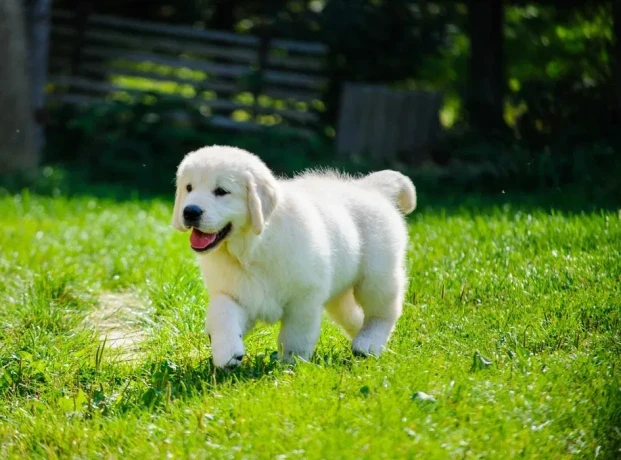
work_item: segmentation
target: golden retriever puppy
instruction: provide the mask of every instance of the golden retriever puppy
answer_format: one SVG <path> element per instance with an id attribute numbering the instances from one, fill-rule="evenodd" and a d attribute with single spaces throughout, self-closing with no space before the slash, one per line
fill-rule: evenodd
<path id="1" fill-rule="evenodd" d="M 296 358 L 310 359 L 319 336 L 323 307 L 352 339 L 353 353 L 361 355 L 379 355 L 386 344 L 401 313 L 407 281 L 404 267 L 408 234 L 403 216 L 416 208 L 416 191 L 410 179 L 396 171 L 384 170 L 357 179 L 331 172 L 308 172 L 291 179 L 277 179 L 257 156 L 238 148 L 212 145 L 190 153 L 179 164 L 172 226 L 181 231 L 191 230 L 190 244 L 197 256 L 210 299 L 206 315 L 206 333 L 210 336 L 214 365 L 221 368 L 239 365 L 245 353 L 243 338 L 259 320 L 269 323 L 281 322 L 278 344 L 279 357 L 288 363 Z"/>

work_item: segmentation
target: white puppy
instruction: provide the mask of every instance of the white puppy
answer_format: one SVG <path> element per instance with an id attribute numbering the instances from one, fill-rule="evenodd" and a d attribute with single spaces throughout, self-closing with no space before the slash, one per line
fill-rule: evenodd
<path id="1" fill-rule="evenodd" d="M 386 344 L 401 312 L 406 287 L 405 258 L 407 242 L 407 230 L 403 216 L 414 210 L 416 205 L 415 187 L 407 177 L 397 172 L 386 170 L 360 178 L 352 178 L 329 172 L 309 172 L 292 179 L 277 179 L 258 157 L 246 151 L 232 147 L 212 146 L 187 154 L 178 168 L 176 197 L 173 214 L 173 226 L 182 232 L 191 229 L 190 244 L 196 252 L 210 299 L 206 317 L 206 331 L 210 337 L 214 363 L 218 368 L 239 365 L 244 355 L 243 339 L 257 321 L 281 322 L 278 347 L 281 360 L 290 361 L 295 357 L 310 359 L 319 336 L 323 307 L 353 340 L 352 347 L 355 354 L 379 354 Z"/>

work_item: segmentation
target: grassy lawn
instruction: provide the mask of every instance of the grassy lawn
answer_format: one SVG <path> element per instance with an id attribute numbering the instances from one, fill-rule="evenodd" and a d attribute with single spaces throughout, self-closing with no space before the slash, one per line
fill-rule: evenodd
<path id="1" fill-rule="evenodd" d="M 277 329 L 261 326 L 249 338 L 243 368 L 230 373 L 217 372 L 211 367 L 209 346 L 202 332 L 206 296 L 186 235 L 177 234 L 168 226 L 171 203 L 158 201 L 113 202 L 89 197 L 66 199 L 22 195 L 0 199 L 0 457 L 151 458 L 445 458 L 450 457 L 615 458 L 621 446 L 621 215 L 616 211 L 573 213 L 504 204 L 457 208 L 424 207 L 411 218 L 410 268 L 411 285 L 404 312 L 387 352 L 379 359 L 353 359 L 344 336 L 326 320 L 315 360 L 289 369 L 271 361 Z M 128 345 L 110 339 L 121 330 L 136 339 Z M 419 398 L 418 391 L 432 396 L 436 402 Z"/>

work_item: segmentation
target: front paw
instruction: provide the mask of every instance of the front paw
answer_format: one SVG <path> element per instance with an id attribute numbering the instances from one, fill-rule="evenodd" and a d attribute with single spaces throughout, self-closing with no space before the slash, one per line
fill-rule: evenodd
<path id="1" fill-rule="evenodd" d="M 355 356 L 362 357 L 367 357 L 372 356 L 379 357 L 383 351 L 384 347 L 381 343 L 377 343 L 372 340 L 372 338 L 358 336 L 353 340 L 352 345 L 352 351 Z"/>
<path id="2" fill-rule="evenodd" d="M 242 339 L 238 337 L 233 338 L 229 338 L 222 340 L 216 342 L 212 341 L 212 346 L 213 364 L 218 368 L 233 368 L 240 365 L 245 353 L 244 346 Z"/>
<path id="3" fill-rule="evenodd" d="M 282 363 L 287 364 L 294 364 L 298 361 L 304 361 L 308 362 L 312 359 L 313 351 L 311 350 L 296 351 L 292 350 L 285 350 L 278 353 L 278 358 Z"/>

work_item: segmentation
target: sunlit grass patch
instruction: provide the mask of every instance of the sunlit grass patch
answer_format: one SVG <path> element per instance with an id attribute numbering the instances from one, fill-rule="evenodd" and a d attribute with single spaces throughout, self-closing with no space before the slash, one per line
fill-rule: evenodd
<path id="1" fill-rule="evenodd" d="M 402 316 L 386 353 L 379 359 L 357 359 L 350 354 L 348 340 L 326 320 L 314 360 L 290 369 L 273 361 L 277 327 L 259 326 L 249 337 L 243 367 L 227 374 L 211 367 L 209 343 L 202 330 L 208 298 L 185 234 L 176 233 L 169 225 L 171 202 L 137 200 L 120 202 L 89 197 L 45 198 L 24 194 L 0 198 L 0 449 L 2 457 L 133 457 L 272 458 L 279 456 L 319 458 L 419 458 L 476 457 L 613 458 L 621 446 L 621 404 L 619 364 L 621 353 L 621 220 L 618 212 L 564 213 L 504 204 L 456 208 L 421 207 L 410 221 L 408 264 L 410 284 Z M 140 353 L 127 360 L 101 338 L 105 321 L 96 316 L 103 305 L 141 305 L 112 318 L 140 334 Z"/>

